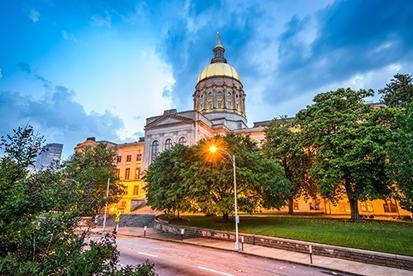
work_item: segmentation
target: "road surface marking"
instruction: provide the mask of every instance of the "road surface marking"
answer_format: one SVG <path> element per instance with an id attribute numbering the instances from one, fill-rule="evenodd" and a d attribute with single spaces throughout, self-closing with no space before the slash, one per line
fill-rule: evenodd
<path id="1" fill-rule="evenodd" d="M 157 258 L 159 256 L 155 255 L 148 253 L 142 252 L 138 252 L 139 254 L 153 257 Z"/>
<path id="2" fill-rule="evenodd" d="M 199 269 L 205 270 L 211 272 L 217 273 L 217 274 L 229 276 L 233 276 L 233 274 L 223 272 L 219 271 L 209 268 L 206 267 L 198 266 Z"/>

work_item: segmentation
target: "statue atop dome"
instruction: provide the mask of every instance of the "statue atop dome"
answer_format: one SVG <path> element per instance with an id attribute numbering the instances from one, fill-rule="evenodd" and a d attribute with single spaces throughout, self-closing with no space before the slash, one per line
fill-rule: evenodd
<path id="1" fill-rule="evenodd" d="M 224 56 L 225 49 L 224 48 L 222 44 L 222 37 L 220 33 L 218 31 L 217 33 L 217 43 L 213 50 L 214 56 L 211 60 L 211 64 L 214 63 L 227 63 L 227 61 Z"/>
<path id="2" fill-rule="evenodd" d="M 220 33 L 218 31 L 217 33 L 217 45 L 222 45 L 221 41 L 222 39 L 222 37 Z"/>

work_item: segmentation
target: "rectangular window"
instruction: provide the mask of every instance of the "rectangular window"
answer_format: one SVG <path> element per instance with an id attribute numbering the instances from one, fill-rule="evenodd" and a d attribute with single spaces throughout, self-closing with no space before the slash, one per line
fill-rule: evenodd
<path id="1" fill-rule="evenodd" d="M 125 171 L 125 180 L 129 180 L 130 176 L 130 168 L 126 168 Z"/>
<path id="2" fill-rule="evenodd" d="M 121 201 L 120 203 L 119 201 L 117 208 L 121 210 L 124 210 L 126 207 L 126 203 L 127 205 L 126 201 Z"/>
<path id="3" fill-rule="evenodd" d="M 320 210 L 320 200 L 316 199 L 317 200 L 313 200 L 310 204 L 309 202 L 309 209 L 312 210 Z"/>
<path id="4" fill-rule="evenodd" d="M 139 185 L 135 185 L 133 191 L 133 195 L 138 195 L 139 193 Z"/>
<path id="5" fill-rule="evenodd" d="M 124 186 L 123 190 L 124 188 L 123 195 L 127 195 L 128 193 L 128 186 Z"/>
<path id="6" fill-rule="evenodd" d="M 119 179 L 120 175 L 120 169 L 116 169 L 115 173 L 115 177 Z"/>
<path id="7" fill-rule="evenodd" d="M 139 167 L 135 169 L 135 179 L 140 179 L 140 168 Z"/>
<path id="8" fill-rule="evenodd" d="M 131 162 L 132 155 L 131 157 L 131 155 L 127 155 L 126 160 L 126 162 Z"/>
<path id="9" fill-rule="evenodd" d="M 136 162 L 137 161 L 141 161 L 142 159 L 142 154 L 137 154 Z"/>
<path id="10" fill-rule="evenodd" d="M 365 201 L 360 203 L 362 213 L 363 212 L 373 212 L 373 206 L 371 202 L 367 202 Z"/>
<path id="11" fill-rule="evenodd" d="M 293 206 L 293 210 L 299 210 L 299 203 L 296 201 L 294 201 Z"/>
<path id="12" fill-rule="evenodd" d="M 116 157 L 117 163 L 120 163 L 122 158 L 120 157 L 122 156 L 118 156 Z"/>
<path id="13" fill-rule="evenodd" d="M 394 202 L 388 201 L 383 204 L 385 214 L 386 213 L 395 213 L 397 212 L 397 208 L 396 204 L 392 203 Z"/>

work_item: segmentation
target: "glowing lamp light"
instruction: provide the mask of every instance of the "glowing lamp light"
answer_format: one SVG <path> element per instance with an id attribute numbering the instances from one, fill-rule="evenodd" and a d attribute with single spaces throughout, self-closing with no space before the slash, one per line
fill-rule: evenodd
<path id="1" fill-rule="evenodd" d="M 212 153 L 215 153 L 217 151 L 217 147 L 214 145 L 213 145 L 209 147 L 209 151 Z"/>

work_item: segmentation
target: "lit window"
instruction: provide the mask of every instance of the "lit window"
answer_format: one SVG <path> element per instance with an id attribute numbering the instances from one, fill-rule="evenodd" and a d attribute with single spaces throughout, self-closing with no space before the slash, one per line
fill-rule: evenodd
<path id="1" fill-rule="evenodd" d="M 131 155 L 127 155 L 126 160 L 126 162 L 131 162 L 132 155 L 131 157 Z"/>
<path id="2" fill-rule="evenodd" d="M 124 188 L 123 193 L 125 195 L 129 194 L 128 193 L 128 187 L 126 186 L 124 186 L 123 190 Z"/>
<path id="3" fill-rule="evenodd" d="M 140 168 L 139 167 L 135 169 L 135 179 L 140 179 Z"/>
<path id="4" fill-rule="evenodd" d="M 125 180 L 129 180 L 130 174 L 130 168 L 126 168 L 125 171 Z"/>
<path id="5" fill-rule="evenodd" d="M 394 205 L 394 203 L 390 201 L 386 201 L 383 205 L 384 208 L 384 212 L 389 213 L 396 213 L 397 211 L 397 207 L 395 203 Z"/>
<path id="6" fill-rule="evenodd" d="M 154 160 L 157 156 L 159 152 L 159 143 L 156 139 L 155 142 L 154 140 L 152 144 L 151 155 L 151 160 Z"/>
<path id="7" fill-rule="evenodd" d="M 167 140 L 166 138 L 165 145 L 165 150 L 167 150 L 171 149 L 172 145 L 172 140 L 168 138 Z"/>
<path id="8" fill-rule="evenodd" d="M 365 201 L 360 203 L 362 213 L 363 212 L 373 212 L 373 206 L 371 202 L 367 202 Z"/>
<path id="9" fill-rule="evenodd" d="M 118 156 L 116 157 L 117 163 L 120 163 L 122 158 L 120 157 L 122 156 Z"/>
<path id="10" fill-rule="evenodd" d="M 122 201 L 118 203 L 117 208 L 117 209 L 124 210 L 125 209 L 127 204 L 126 201 Z"/>
<path id="11" fill-rule="evenodd" d="M 137 185 L 135 185 L 133 191 L 133 195 L 138 195 L 139 193 L 139 186 Z"/>
<path id="12" fill-rule="evenodd" d="M 180 142 L 178 143 L 184 145 L 188 142 L 187 141 L 185 137 L 180 137 L 178 142 Z"/>

